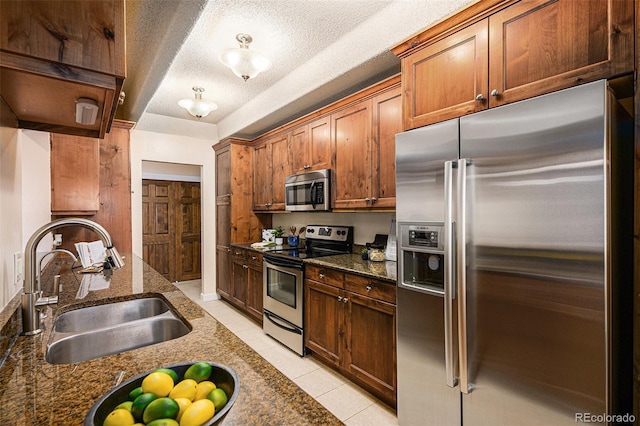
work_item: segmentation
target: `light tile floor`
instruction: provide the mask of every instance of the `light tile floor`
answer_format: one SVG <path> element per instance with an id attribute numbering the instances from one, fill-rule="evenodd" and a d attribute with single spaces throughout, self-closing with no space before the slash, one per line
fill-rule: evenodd
<path id="1" fill-rule="evenodd" d="M 371 426 L 398 426 L 396 413 L 375 397 L 311 357 L 312 356 L 300 357 L 263 332 L 260 326 L 230 305 L 222 300 L 203 302 L 201 298 L 201 284 L 200 280 L 175 283 L 185 294 L 246 343 L 276 368 L 324 406 L 339 419 L 348 426 L 364 425 Z"/>

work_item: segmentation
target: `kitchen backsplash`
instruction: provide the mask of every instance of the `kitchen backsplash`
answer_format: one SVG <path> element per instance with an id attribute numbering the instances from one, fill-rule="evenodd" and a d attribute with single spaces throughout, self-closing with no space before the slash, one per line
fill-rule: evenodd
<path id="1" fill-rule="evenodd" d="M 288 235 L 290 226 L 296 226 L 298 230 L 303 226 L 315 224 L 318 225 L 341 225 L 354 227 L 354 244 L 363 245 L 368 242 L 372 242 L 376 234 L 389 234 L 391 222 L 395 217 L 395 212 L 361 213 L 309 213 L 297 212 L 288 214 L 273 214 L 272 219 L 272 223 L 274 228 L 281 226 L 285 229 L 285 235 Z"/>

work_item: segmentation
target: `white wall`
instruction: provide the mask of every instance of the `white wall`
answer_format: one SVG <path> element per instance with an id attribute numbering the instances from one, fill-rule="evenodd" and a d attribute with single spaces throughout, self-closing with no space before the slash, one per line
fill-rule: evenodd
<path id="1" fill-rule="evenodd" d="M 215 158 L 212 146 L 218 142 L 217 127 L 210 124 L 210 138 L 204 139 L 152 132 L 133 129 L 130 136 L 131 146 L 131 177 L 132 199 L 132 245 L 134 254 L 142 258 L 142 161 L 151 161 L 195 165 L 201 167 L 202 249 L 202 300 L 216 300 L 215 265 Z"/>
<path id="2" fill-rule="evenodd" d="M 0 131 L 0 237 L 3 241 L 0 245 L 0 305 L 3 309 L 8 303 L 22 288 L 22 282 L 14 283 L 14 253 L 23 251 L 27 240 L 36 229 L 50 221 L 50 152 L 49 133 L 14 129 L 2 127 Z M 51 246 L 51 236 L 46 236 L 39 246 L 38 251 L 47 251 Z"/>

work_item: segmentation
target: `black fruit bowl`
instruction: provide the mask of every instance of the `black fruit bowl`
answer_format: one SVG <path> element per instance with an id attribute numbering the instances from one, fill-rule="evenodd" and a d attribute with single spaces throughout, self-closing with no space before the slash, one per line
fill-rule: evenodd
<path id="1" fill-rule="evenodd" d="M 139 375 L 125 382 L 114 388 L 98 400 L 92 407 L 85 418 L 84 426 L 102 426 L 105 419 L 114 408 L 121 403 L 128 400 L 129 392 L 141 385 L 143 379 L 149 374 L 155 370 L 155 369 Z M 228 413 L 235 401 L 238 395 L 240 387 L 239 379 L 235 371 L 225 365 L 209 362 L 212 367 L 212 372 L 209 380 L 216 384 L 216 387 L 222 388 L 228 396 L 228 402 L 221 410 L 216 412 L 213 418 L 202 426 L 210 426 L 219 424 Z M 161 368 L 168 368 L 174 370 L 182 381 L 186 369 L 197 361 L 188 363 L 176 364 Z"/>

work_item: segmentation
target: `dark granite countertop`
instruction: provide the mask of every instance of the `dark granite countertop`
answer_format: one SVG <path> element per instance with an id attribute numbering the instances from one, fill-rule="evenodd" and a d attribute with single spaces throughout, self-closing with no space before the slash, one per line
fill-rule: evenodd
<path id="1" fill-rule="evenodd" d="M 91 291 L 82 282 L 82 276 L 71 272 L 67 266 L 62 268 L 60 304 L 47 309 L 44 332 L 34 337 L 15 336 L 19 328 L 20 314 L 20 295 L 16 296 L 0 314 L 0 348 L 5 356 L 0 371 L 0 425 L 81 425 L 88 411 L 95 401 L 112 388 L 117 374 L 124 370 L 123 381 L 160 366 L 203 360 L 224 364 L 234 369 L 239 376 L 241 388 L 238 398 L 223 423 L 228 424 L 281 424 L 294 425 L 313 424 L 322 425 L 341 424 L 339 420 L 248 346 L 149 266 L 136 256 L 126 255 L 125 267 L 113 273 L 108 288 Z M 156 293 L 163 295 L 194 328 L 185 336 L 159 344 L 75 364 L 51 365 L 43 359 L 53 320 L 57 313 L 77 307 L 100 304 L 107 300 L 115 301 L 140 297 Z"/>
<path id="2" fill-rule="evenodd" d="M 365 276 L 372 278 L 396 283 L 397 271 L 397 262 L 393 261 L 375 262 L 368 260 L 362 260 L 361 254 L 343 254 L 341 255 L 327 256 L 308 259 L 304 259 L 304 263 L 318 265 L 340 270 Z M 268 250 L 264 250 L 252 248 L 250 243 L 235 243 L 230 246 L 247 249 L 262 253 L 268 253 Z M 289 248 L 286 244 L 278 248 L 286 250 Z"/>

